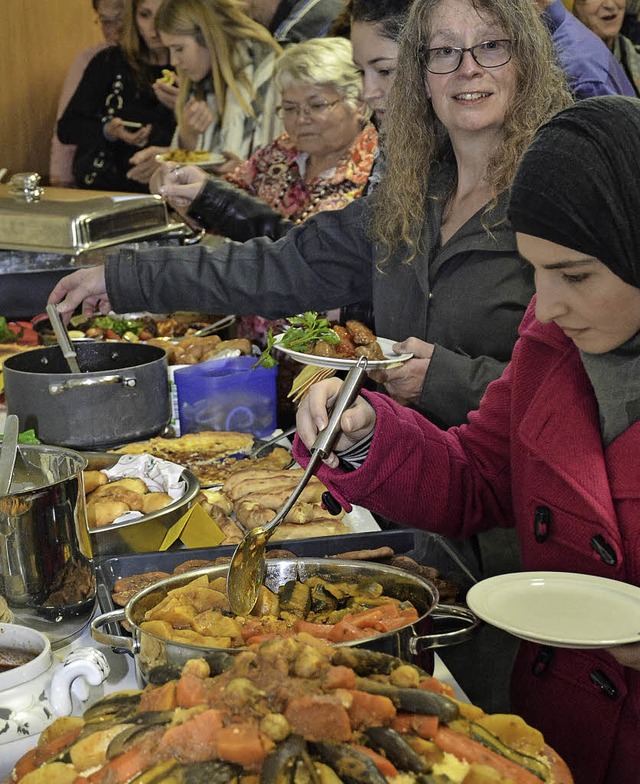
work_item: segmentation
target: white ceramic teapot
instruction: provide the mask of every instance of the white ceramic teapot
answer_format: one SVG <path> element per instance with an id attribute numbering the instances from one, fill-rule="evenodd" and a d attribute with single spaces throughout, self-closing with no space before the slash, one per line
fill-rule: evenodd
<path id="1" fill-rule="evenodd" d="M 110 668 L 104 654 L 92 647 L 75 649 L 62 663 L 53 655 L 49 639 L 42 633 L 24 626 L 0 623 L 0 664 L 3 650 L 19 655 L 19 660 L 25 662 L 0 673 L 0 745 L 42 732 L 56 717 L 69 715 L 72 711 L 72 696 L 84 702 L 89 698 L 89 685 L 98 686 L 109 676 Z"/>

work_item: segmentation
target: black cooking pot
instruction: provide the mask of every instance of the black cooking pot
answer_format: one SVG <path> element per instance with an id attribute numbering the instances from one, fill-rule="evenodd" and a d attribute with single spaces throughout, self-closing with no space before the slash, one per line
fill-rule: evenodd
<path id="1" fill-rule="evenodd" d="M 335 643 L 333 647 L 361 647 L 389 654 L 418 665 L 431 672 L 433 668 L 432 649 L 466 642 L 476 633 L 481 621 L 467 608 L 440 605 L 437 587 L 428 580 L 400 569 L 383 564 L 335 559 L 301 558 L 297 559 L 268 559 L 266 565 L 265 585 L 275 592 L 289 580 L 305 581 L 315 575 L 333 582 L 371 579 L 381 584 L 385 595 L 404 601 L 411 601 L 419 613 L 419 619 L 398 629 L 361 640 Z M 140 628 L 147 610 L 157 605 L 171 590 L 182 586 L 205 574 L 210 580 L 227 574 L 228 565 L 221 565 L 199 569 L 166 578 L 140 591 L 123 608 L 100 615 L 91 622 L 91 634 L 95 641 L 133 654 L 139 683 L 146 684 L 151 670 L 156 666 L 184 664 L 187 660 L 215 652 L 238 653 L 242 648 L 207 648 L 165 639 Z M 130 637 L 103 632 L 101 628 L 124 620 L 131 631 Z M 439 632 L 435 629 L 433 621 L 440 618 L 453 622 L 457 628 Z"/>
<path id="2" fill-rule="evenodd" d="M 33 428 L 41 441 L 47 444 L 98 451 L 123 443 L 155 436 L 166 426 L 170 418 L 169 393 L 166 352 L 159 347 L 140 344 L 113 342 L 73 341 L 81 373 L 71 373 L 59 346 L 46 347 L 14 355 L 5 361 L 3 368 L 7 412 L 18 416 L 23 429 Z"/>

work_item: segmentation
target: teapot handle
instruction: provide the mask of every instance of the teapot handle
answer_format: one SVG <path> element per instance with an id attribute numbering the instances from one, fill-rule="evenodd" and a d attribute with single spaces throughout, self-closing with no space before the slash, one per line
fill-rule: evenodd
<path id="1" fill-rule="evenodd" d="M 53 675 L 50 686 L 50 703 L 58 716 L 69 716 L 73 710 L 72 701 L 72 694 L 82 701 L 86 701 L 89 696 L 88 684 L 92 686 L 98 686 L 110 675 L 110 666 L 104 654 L 100 651 L 91 647 L 81 647 L 71 652 L 56 670 Z"/>

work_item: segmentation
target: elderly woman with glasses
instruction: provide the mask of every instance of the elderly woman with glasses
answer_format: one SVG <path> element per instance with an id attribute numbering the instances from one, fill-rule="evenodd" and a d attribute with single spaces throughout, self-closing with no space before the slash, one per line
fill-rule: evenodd
<path id="1" fill-rule="evenodd" d="M 274 79 L 282 101 L 276 109 L 283 120 L 285 132 L 254 154 L 223 179 L 208 176 L 195 166 L 175 168 L 167 163 L 152 180 L 150 189 L 163 195 L 175 209 L 209 230 L 242 241 L 261 235 L 278 236 L 279 218 L 284 217 L 297 224 L 321 210 L 339 209 L 361 195 L 371 169 L 378 135 L 367 119 L 368 110 L 362 100 L 362 77 L 353 62 L 350 42 L 341 38 L 312 39 L 289 47 L 276 63 Z"/>

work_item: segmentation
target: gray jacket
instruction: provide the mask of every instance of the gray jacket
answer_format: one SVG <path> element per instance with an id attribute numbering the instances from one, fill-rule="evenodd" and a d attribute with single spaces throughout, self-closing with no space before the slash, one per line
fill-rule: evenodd
<path id="1" fill-rule="evenodd" d="M 204 246 L 154 248 L 146 251 L 124 246 L 108 258 L 106 265 L 107 290 L 116 312 L 194 310 L 213 313 L 260 314 L 269 318 L 279 318 L 309 310 L 323 311 L 366 300 L 373 300 L 376 333 L 399 341 L 411 336 L 436 344 L 422 392 L 419 409 L 442 428 L 465 422 L 468 411 L 476 408 L 488 383 L 500 376 L 511 355 L 520 322 L 533 292 L 532 274 L 518 256 L 514 234 L 505 218 L 506 197 L 504 193 L 491 216 L 491 234 L 484 228 L 480 210 L 441 249 L 438 242 L 442 202 L 434 201 L 424 238 L 425 252 L 411 266 L 392 259 L 379 270 L 376 265 L 376 250 L 365 229 L 371 212 L 367 198 L 356 200 L 342 210 L 320 212 L 276 242 L 260 237 L 242 244 L 230 243 L 214 249 Z"/>

